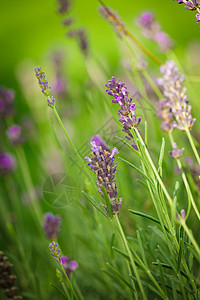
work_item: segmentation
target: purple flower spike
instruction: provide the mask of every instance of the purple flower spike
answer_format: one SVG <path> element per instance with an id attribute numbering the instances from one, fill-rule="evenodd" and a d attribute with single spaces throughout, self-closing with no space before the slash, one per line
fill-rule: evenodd
<path id="1" fill-rule="evenodd" d="M 13 126 L 9 127 L 6 133 L 7 133 L 7 136 L 9 140 L 12 145 L 19 145 L 23 143 L 24 139 L 22 136 L 21 127 L 22 126 L 16 125 L 11 125 Z"/>
<path id="2" fill-rule="evenodd" d="M 0 156 L 0 171 L 3 175 L 7 175 L 11 173 L 16 167 L 16 161 L 12 155 L 8 153 L 1 153 Z"/>
<path id="3" fill-rule="evenodd" d="M 163 95 L 164 99 L 156 103 L 158 108 L 157 113 L 162 121 L 162 125 L 161 127 L 164 131 L 169 132 L 176 128 L 185 131 L 186 127 L 191 131 L 192 127 L 196 120 L 195 117 L 193 120 L 191 113 L 191 106 L 187 104 L 189 102 L 188 98 L 186 94 L 186 88 L 182 86 L 184 80 L 184 76 L 180 74 L 178 69 L 174 61 L 167 61 L 166 64 L 161 66 L 160 69 L 163 78 L 157 78 L 157 83 L 163 90 Z"/>
<path id="4" fill-rule="evenodd" d="M 61 252 L 58 246 L 58 244 L 53 241 L 53 242 L 49 244 L 49 248 L 51 252 L 51 255 L 55 258 L 57 263 L 60 261 L 60 257 L 61 253 L 59 252 Z"/>
<path id="5" fill-rule="evenodd" d="M 78 263 L 75 261 L 70 260 L 68 257 L 64 256 L 60 258 L 61 263 L 62 263 L 66 273 L 69 278 L 71 274 L 71 273 L 77 269 L 78 267 Z"/>
<path id="6" fill-rule="evenodd" d="M 137 117 L 135 116 L 135 112 L 136 108 L 135 103 L 132 103 L 132 99 L 129 95 L 129 92 L 126 87 L 124 82 L 123 84 L 118 78 L 116 81 L 115 77 L 111 77 L 113 78 L 107 82 L 109 83 L 104 85 L 109 89 L 106 89 L 107 94 L 113 97 L 112 102 L 114 103 L 118 103 L 120 106 L 120 110 L 119 108 L 118 113 L 120 117 L 119 121 L 123 124 L 122 132 L 123 131 L 128 134 L 126 137 L 129 140 L 134 140 L 131 130 L 135 130 L 133 129 L 137 127 L 141 121 L 141 117 Z"/>
<path id="7" fill-rule="evenodd" d="M 98 186 L 98 190 L 102 197 L 104 199 L 104 195 L 102 191 L 102 187 L 104 188 L 109 197 L 111 202 L 111 206 L 113 214 L 114 214 L 118 213 L 121 207 L 121 205 L 122 199 L 117 199 L 117 188 L 115 180 L 115 176 L 117 164 L 116 163 L 114 164 L 115 155 L 118 154 L 118 150 L 116 147 L 112 149 L 112 154 L 100 146 L 97 146 L 95 142 L 94 141 L 91 143 L 92 147 L 92 157 L 90 158 L 88 157 L 84 158 L 88 161 L 92 171 L 96 174 L 97 178 L 96 182 Z M 100 204 L 105 207 L 106 211 L 108 209 L 107 208 L 104 204 Z"/>
<path id="8" fill-rule="evenodd" d="M 103 150 L 105 150 L 109 151 L 110 150 L 108 146 L 107 145 L 104 140 L 102 140 L 100 136 L 97 135 L 92 138 L 92 142 L 95 142 L 97 146 L 101 146 Z"/>
<path id="9" fill-rule="evenodd" d="M 183 3 L 186 4 L 185 9 L 192 11 L 198 10 L 196 11 L 200 12 L 200 1 L 198 0 L 189 0 L 191 1 L 185 0 L 178 0 L 178 3 L 181 4 Z M 196 15 L 197 21 L 195 22 L 199 22 L 200 20 L 200 14 L 198 14 Z"/>
<path id="10" fill-rule="evenodd" d="M 160 24 L 156 21 L 154 15 L 149 11 L 145 11 L 147 12 L 142 13 L 137 20 L 137 25 L 141 28 L 142 32 L 145 37 L 154 41 L 158 44 L 159 47 L 161 52 L 165 52 L 169 51 L 172 47 L 173 45 L 172 41 L 168 35 L 168 34 L 162 31 L 161 32 Z"/>
<path id="11" fill-rule="evenodd" d="M 38 67 L 34 69 L 35 71 L 35 75 L 38 80 L 38 82 L 40 86 L 42 92 L 47 98 L 47 103 L 49 107 L 53 108 L 55 105 L 55 100 L 54 96 L 50 96 L 51 91 L 51 87 L 48 84 L 47 77 L 46 79 L 45 73 L 42 69 L 41 67 Z"/>
<path id="12" fill-rule="evenodd" d="M 61 217 L 56 215 L 55 217 L 52 213 L 48 213 L 45 215 L 45 219 L 43 223 L 43 228 L 45 232 L 46 236 L 47 239 L 51 240 L 55 240 L 59 237 L 58 236 L 60 229 L 61 221 Z"/>
<path id="13" fill-rule="evenodd" d="M 173 157 L 173 158 L 178 159 L 181 157 L 184 151 L 184 148 L 180 149 L 181 150 L 177 149 L 177 146 L 175 142 L 173 145 L 173 150 L 168 153 Z"/>

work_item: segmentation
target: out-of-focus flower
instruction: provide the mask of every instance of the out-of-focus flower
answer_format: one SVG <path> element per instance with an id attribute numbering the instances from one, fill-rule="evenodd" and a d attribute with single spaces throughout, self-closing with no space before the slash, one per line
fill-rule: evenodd
<path id="1" fill-rule="evenodd" d="M 13 105 L 14 101 L 15 94 L 13 90 L 4 88 L 5 87 L 0 87 L 0 117 L 4 118 L 7 117 L 12 116 L 14 111 Z"/>
<path id="2" fill-rule="evenodd" d="M 94 137 L 93 135 L 91 142 L 95 142 L 97 146 L 99 146 L 104 150 L 105 150 L 109 151 L 110 149 L 109 148 L 103 139 L 101 139 L 101 137 L 97 135 L 95 135 Z"/>
<path id="3" fill-rule="evenodd" d="M 96 182 L 98 186 L 98 190 L 103 198 L 104 198 L 104 193 L 103 195 L 102 187 L 104 188 L 111 202 L 111 207 L 113 215 L 114 214 L 118 213 L 121 207 L 122 203 L 122 199 L 117 199 L 117 188 L 115 180 L 115 174 L 117 170 L 116 167 L 117 167 L 117 163 L 113 166 L 115 155 L 119 153 L 116 147 L 112 149 L 112 153 L 109 152 L 105 150 L 103 150 L 101 146 L 97 146 L 97 144 L 93 141 L 92 143 L 91 141 L 92 151 L 92 157 L 90 158 L 86 156 L 84 160 L 88 161 L 92 171 L 96 174 L 97 178 Z M 101 204 L 106 209 L 107 211 L 107 207 L 105 205 Z"/>
<path id="4" fill-rule="evenodd" d="M 61 217 L 56 215 L 55 216 L 51 213 L 47 213 L 45 216 L 45 219 L 43 223 L 43 228 L 45 232 L 46 236 L 47 239 L 52 240 L 57 240 L 60 229 L 61 221 Z"/>
<path id="5" fill-rule="evenodd" d="M 168 153 L 173 157 L 173 158 L 178 159 L 181 157 L 184 151 L 184 148 L 183 148 L 179 150 L 177 147 L 176 143 L 174 143 L 173 146 L 173 150 Z"/>
<path id="6" fill-rule="evenodd" d="M 147 12 L 143 12 L 138 18 L 136 22 L 139 27 L 141 28 L 142 32 L 145 37 L 154 41 L 158 44 L 159 47 L 161 52 L 166 52 L 170 50 L 173 46 L 172 40 L 171 39 L 168 34 L 162 31 L 161 30 L 160 24 L 155 20 L 155 18 L 154 14 L 149 11 L 145 11 Z"/>
<path id="7" fill-rule="evenodd" d="M 63 69 L 64 53 L 61 51 L 57 51 L 53 53 L 52 58 L 53 63 L 55 72 L 55 77 L 53 85 L 53 89 L 58 98 L 62 98 L 61 99 L 66 95 L 68 88 L 67 82 L 65 77 L 63 73 Z"/>
<path id="8" fill-rule="evenodd" d="M 14 157 L 9 153 L 5 153 L 7 152 L 3 153 L 0 153 L 0 171 L 3 175 L 7 175 L 11 173 L 12 173 L 12 172 L 16 167 L 16 161 Z"/>
<path id="9" fill-rule="evenodd" d="M 102 5 L 101 7 L 100 5 L 99 11 L 100 15 L 112 25 L 117 34 L 118 34 L 120 38 L 122 34 L 126 35 L 126 32 L 124 24 L 121 21 L 118 15 L 112 11 L 109 7 Z"/>
<path id="10" fill-rule="evenodd" d="M 71 274 L 71 273 L 75 271 L 78 267 L 78 263 L 76 261 L 70 260 L 67 256 L 64 256 L 60 257 L 60 262 L 62 263 L 66 273 L 69 278 Z"/>
<path id="11" fill-rule="evenodd" d="M 116 81 L 115 77 L 111 77 L 113 78 L 107 82 L 109 83 L 104 85 L 109 89 L 106 89 L 107 94 L 113 96 L 112 102 L 114 103 L 118 103 L 120 105 L 120 109 L 117 111 L 120 117 L 119 121 L 123 124 L 122 132 L 123 131 L 128 134 L 126 137 L 129 140 L 134 140 L 131 130 L 134 130 L 134 128 L 138 127 L 139 123 L 140 123 L 142 118 L 141 117 L 137 117 L 135 116 L 135 112 L 136 108 L 135 103 L 132 103 L 132 99 L 133 98 L 129 97 L 129 92 L 126 87 L 125 84 L 118 79 Z M 131 145 L 135 148 L 135 144 Z"/>
<path id="12" fill-rule="evenodd" d="M 70 18 L 66 18 L 68 19 L 63 20 L 62 24 L 67 27 L 68 25 L 69 27 L 72 23 L 73 25 L 74 19 Z"/>
<path id="13" fill-rule="evenodd" d="M 9 127 L 6 133 L 7 133 L 7 136 L 9 140 L 12 145 L 19 145 L 23 143 L 24 141 L 24 139 L 22 135 L 22 131 L 21 126 L 17 125 L 11 125 L 13 126 Z"/>
<path id="14" fill-rule="evenodd" d="M 84 29 L 79 29 L 77 30 L 70 30 L 67 35 L 71 38 L 75 38 L 77 41 L 79 45 L 80 49 L 86 57 L 88 54 L 88 40 L 86 32 Z"/>
<path id="15" fill-rule="evenodd" d="M 47 102 L 49 107 L 53 108 L 55 105 L 55 100 L 54 96 L 50 96 L 51 88 L 48 84 L 48 82 L 46 78 L 45 73 L 42 69 L 41 67 L 38 67 L 34 69 L 35 71 L 35 75 L 38 80 L 38 82 L 40 86 L 42 92 L 47 98 Z"/>
<path id="16" fill-rule="evenodd" d="M 59 0 L 57 1 L 58 5 L 58 13 L 64 15 L 62 14 L 67 14 L 69 12 L 71 3 L 70 4 L 70 0 Z"/>
<path id="17" fill-rule="evenodd" d="M 174 61 L 167 61 L 166 64 L 161 66 L 160 69 L 163 78 L 158 78 L 157 82 L 160 87 L 162 87 L 164 99 L 159 101 L 157 104 L 158 109 L 157 112 L 158 116 L 162 119 L 162 125 L 161 127 L 164 131 L 169 132 L 176 128 L 185 131 L 187 127 L 190 131 L 196 120 L 195 117 L 193 120 L 191 113 L 191 106 L 187 104 L 189 102 L 188 98 L 186 94 L 186 88 L 182 86 L 184 80 L 184 76 L 180 74 L 176 65 Z"/>

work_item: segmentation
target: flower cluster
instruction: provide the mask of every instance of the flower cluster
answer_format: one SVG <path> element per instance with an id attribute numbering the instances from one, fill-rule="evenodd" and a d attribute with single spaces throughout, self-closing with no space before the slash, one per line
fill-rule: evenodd
<path id="1" fill-rule="evenodd" d="M 13 115 L 13 110 L 14 112 L 13 106 L 14 98 L 15 94 L 13 90 L 8 89 L 1 87 L 0 88 L 0 117 L 5 118 Z"/>
<path id="2" fill-rule="evenodd" d="M 65 14 L 69 12 L 70 6 L 71 4 L 69 0 L 58 0 L 58 13 L 61 14 Z"/>
<path id="3" fill-rule="evenodd" d="M 51 252 L 51 255 L 55 258 L 57 263 L 61 262 L 60 261 L 61 250 L 59 248 L 58 244 L 53 241 L 53 242 L 49 244 L 49 248 Z"/>
<path id="4" fill-rule="evenodd" d="M 116 81 L 115 77 L 111 77 L 113 78 L 107 82 L 109 83 L 104 85 L 109 89 L 106 89 L 107 94 L 113 96 L 112 102 L 114 103 L 118 103 L 120 105 L 120 109 L 117 111 L 120 117 L 119 121 L 123 124 L 122 132 L 123 131 L 127 134 L 126 138 L 129 140 L 134 140 L 131 130 L 137 127 L 141 121 L 142 117 L 137 117 L 135 116 L 135 112 L 136 108 L 135 103 L 132 103 L 132 99 L 129 95 L 129 92 L 126 87 L 124 82 L 123 84 L 118 78 Z M 136 148 L 136 144 L 131 145 L 135 148 Z"/>
<path id="5" fill-rule="evenodd" d="M 92 157 L 90 158 L 86 156 L 84 160 L 88 161 L 92 171 L 96 174 L 97 178 L 96 182 L 98 186 L 98 190 L 103 198 L 104 198 L 104 193 L 103 195 L 102 187 L 104 188 L 111 202 L 111 207 L 113 214 L 114 214 L 118 213 L 121 207 L 122 203 L 122 199 L 117 199 L 117 188 L 115 180 L 115 174 L 117 170 L 116 167 L 117 167 L 117 163 L 114 164 L 115 155 L 119 153 L 116 147 L 112 149 L 112 153 L 111 153 L 99 146 L 98 147 L 94 140 L 92 143 L 91 141 L 92 151 Z M 103 204 L 101 204 L 106 210 L 107 212 L 107 207 Z"/>
<path id="6" fill-rule="evenodd" d="M 71 273 L 77 269 L 78 267 L 78 263 L 75 261 L 70 260 L 67 256 L 63 256 L 60 258 L 60 262 L 62 263 L 66 273 L 69 278 L 71 274 Z"/>
<path id="7" fill-rule="evenodd" d="M 38 80 L 38 82 L 40 86 L 42 92 L 47 98 L 47 102 L 49 107 L 50 106 L 52 109 L 55 105 L 55 100 L 54 96 L 50 96 L 51 88 L 48 84 L 48 82 L 46 78 L 45 73 L 42 69 L 41 67 L 38 67 L 34 69 L 35 71 L 35 75 Z"/>
<path id="8" fill-rule="evenodd" d="M 112 25 L 113 25 L 114 29 L 119 36 L 120 38 L 122 34 L 126 35 L 126 30 L 124 25 L 121 21 L 118 15 L 111 10 L 111 9 L 104 5 L 102 5 L 101 7 L 100 5 L 99 11 L 100 15 Z"/>
<path id="9" fill-rule="evenodd" d="M 101 140 L 101 137 L 97 135 L 93 136 L 91 141 L 96 143 L 97 146 L 99 146 L 104 150 L 110 151 L 109 147 L 108 146 L 102 138 Z"/>
<path id="10" fill-rule="evenodd" d="M 188 10 L 193 11 L 197 10 L 196 11 L 199 13 L 197 14 L 196 15 L 197 20 L 196 21 L 197 23 L 200 22 L 200 0 L 189 0 L 191 1 L 183 0 L 177 0 L 179 4 L 184 4 L 182 3 L 186 4 L 185 8 Z"/>
<path id="11" fill-rule="evenodd" d="M 48 213 L 45 215 L 45 219 L 43 223 L 43 228 L 45 232 L 46 236 L 47 239 L 52 240 L 56 240 L 58 238 L 59 230 L 60 232 L 61 217 L 56 215 L 55 217 L 52 213 Z"/>
<path id="12" fill-rule="evenodd" d="M 70 30 L 67 35 L 71 38 L 75 38 L 77 41 L 80 49 L 85 56 L 89 55 L 88 54 L 88 41 L 86 31 L 85 29 L 73 29 L 75 30 Z"/>
<path id="13" fill-rule="evenodd" d="M 137 20 L 137 25 L 141 28 L 142 32 L 145 37 L 154 41 L 157 43 L 160 49 L 160 51 L 165 52 L 171 49 L 173 45 L 172 41 L 169 36 L 168 34 L 161 30 L 160 24 L 156 21 L 154 16 L 151 12 L 147 11 L 141 14 Z"/>
<path id="14" fill-rule="evenodd" d="M 11 173 L 14 170 L 16 166 L 16 161 L 13 156 L 9 153 L 5 153 L 7 152 L 3 153 L 0 153 L 0 171 L 3 175 L 7 175 Z"/>
<path id="15" fill-rule="evenodd" d="M 173 150 L 168 153 L 173 157 L 173 158 L 178 159 L 181 157 L 184 151 L 184 148 L 183 148 L 179 150 L 177 147 L 176 143 L 174 143 L 173 146 Z"/>
<path id="16" fill-rule="evenodd" d="M 160 69 L 163 78 L 158 78 L 157 82 L 159 86 L 163 89 L 164 100 L 160 100 L 157 104 L 158 109 L 157 112 L 158 116 L 162 119 L 162 129 L 167 132 L 171 132 L 175 128 L 185 131 L 187 127 L 190 131 L 196 120 L 195 117 L 193 120 L 191 113 L 191 106 L 187 104 L 189 102 L 188 98 L 186 94 L 186 88 L 182 86 L 184 80 L 184 76 L 180 74 L 176 65 L 174 61 L 167 61 L 166 64 L 161 66 Z"/>
<path id="17" fill-rule="evenodd" d="M 13 273 L 12 271 L 13 265 L 9 262 L 8 257 L 4 256 L 4 254 L 1 250 L 0 253 L 0 288 L 4 290 L 4 293 L 7 298 L 14 300 L 20 300 L 24 299 L 22 297 L 18 295 L 18 289 L 16 285 L 16 277 Z"/>

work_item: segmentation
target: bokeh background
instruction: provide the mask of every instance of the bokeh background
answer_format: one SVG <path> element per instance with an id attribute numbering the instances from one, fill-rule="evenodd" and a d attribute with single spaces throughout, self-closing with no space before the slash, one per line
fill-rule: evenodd
<path id="1" fill-rule="evenodd" d="M 48 244 L 41 226 L 43 213 L 50 211 L 61 216 L 63 220 L 59 240 L 63 252 L 77 260 L 79 265 L 76 275 L 76 280 L 86 299 L 107 299 L 108 291 L 113 299 L 128 299 L 127 293 L 123 286 L 117 284 L 103 275 L 102 270 L 105 266 L 105 262 L 115 256 L 107 248 L 111 242 L 113 231 L 109 223 L 100 216 L 98 222 L 90 204 L 81 195 L 81 191 L 85 190 L 101 201 L 95 185 L 91 186 L 82 171 L 70 161 L 74 154 L 66 140 L 50 108 L 48 108 L 35 78 L 33 68 L 40 65 L 46 70 L 49 81 L 53 85 L 55 75 L 54 54 L 60 52 L 62 73 L 66 80 L 67 92 L 63 99 L 57 101 L 58 110 L 71 137 L 78 148 L 89 142 L 92 136 L 97 132 L 104 137 L 111 147 L 116 146 L 116 139 L 110 138 L 117 134 L 123 136 L 120 124 L 110 125 L 111 112 L 117 118 L 117 108 L 109 104 L 104 85 L 113 75 L 124 78 L 129 77 L 128 86 L 135 84 L 134 76 L 132 82 L 126 69 L 127 61 L 131 56 L 126 47 L 107 23 L 98 13 L 99 4 L 97 0 L 73 0 L 69 15 L 74 21 L 72 28 L 83 28 L 87 31 L 89 54 L 86 60 L 75 41 L 66 36 L 66 28 L 62 25 L 63 17 L 57 13 L 58 6 L 56 0 L 14 1 L 0 1 L 0 85 L 14 89 L 16 94 L 14 104 L 15 108 L 14 123 L 24 124 L 26 141 L 22 146 L 26 159 L 34 188 L 39 190 L 37 203 L 41 211 L 41 223 L 36 220 L 22 172 L 24 161 L 22 156 L 17 158 L 18 166 L 12 178 L 2 178 L 0 195 L 2 208 L 0 243 L 1 248 L 15 265 L 15 272 L 18 277 L 18 284 L 24 299 L 63 299 L 49 283 L 54 282 L 59 285 L 55 264 L 48 251 Z M 200 42 L 200 24 L 195 23 L 195 13 L 189 12 L 176 2 L 171 0 L 157 1 L 106 0 L 106 4 L 119 13 L 129 30 L 157 56 L 164 62 L 167 57 L 158 51 L 156 45 L 142 36 L 140 30 L 134 22 L 138 15 L 145 10 L 153 11 L 163 30 L 174 40 L 175 46 L 174 52 L 188 75 L 198 75 L 198 69 L 193 68 L 195 64 L 190 55 L 190 45 L 194 42 Z M 132 218 L 128 214 L 128 207 L 155 215 L 155 211 L 147 191 L 141 187 L 138 176 L 124 164 L 119 163 L 117 176 L 120 196 L 124 198 L 123 209 L 120 215 L 125 230 L 129 233 L 136 248 L 135 228 L 141 225 L 145 240 L 149 240 L 150 249 L 146 249 L 150 254 L 149 261 L 156 260 L 154 251 L 157 240 L 153 234 L 156 229 L 145 226 L 141 220 Z M 78 186 L 78 190 L 75 201 L 65 208 L 54 207 L 45 202 L 41 193 L 45 180 L 56 171 L 70 174 Z M 160 131 L 160 122 L 156 116 L 154 103 L 150 100 L 150 104 L 140 103 L 137 111 L 149 125 L 150 146 L 154 161 L 158 158 L 162 135 L 166 134 Z M 167 154 L 164 161 L 164 182 L 172 195 L 179 174 L 174 172 L 175 164 Z M 19 152 L 10 146 L 5 133 L 9 124 L 1 123 L 1 147 L 17 156 Z M 189 92 L 196 118 L 199 114 L 198 91 L 199 83 L 192 83 L 192 88 Z M 153 76 L 159 76 L 159 68 L 147 59 Z M 182 200 L 179 210 L 186 206 L 186 193 L 183 188 L 179 195 Z M 127 158 L 130 154 L 127 148 L 122 147 L 120 155 Z M 194 220 L 191 217 L 192 228 L 195 235 L 199 229 Z M 187 143 L 185 136 L 177 137 L 182 146 Z M 198 124 L 195 124 L 193 133 L 198 137 Z M 118 256 L 116 260 L 123 271 L 124 266 Z M 169 141 L 166 145 L 166 154 L 170 149 Z M 189 148 L 185 150 L 186 155 L 191 155 Z M 89 154 L 89 148 L 84 150 L 83 154 Z M 140 126 L 143 133 L 144 121 Z M 133 162 L 137 165 L 138 161 L 135 157 Z M 108 132 L 114 126 L 113 133 Z"/>

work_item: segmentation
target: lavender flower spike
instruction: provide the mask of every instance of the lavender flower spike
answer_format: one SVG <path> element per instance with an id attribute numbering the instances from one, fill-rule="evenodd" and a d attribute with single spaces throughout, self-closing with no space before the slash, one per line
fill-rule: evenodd
<path id="1" fill-rule="evenodd" d="M 19 145 L 23 143 L 24 141 L 24 137 L 23 139 L 22 133 L 21 126 L 17 125 L 11 125 L 13 126 L 9 127 L 6 133 L 7 133 L 7 136 L 9 140 L 12 145 Z"/>
<path id="2" fill-rule="evenodd" d="M 186 94 L 186 88 L 182 86 L 184 80 L 184 76 L 180 74 L 178 69 L 174 61 L 167 61 L 166 64 L 161 66 L 160 69 L 163 78 L 157 78 L 157 83 L 163 90 L 163 96 L 164 100 L 160 100 L 157 104 L 158 109 L 157 112 L 158 116 L 162 119 L 162 124 L 161 128 L 165 131 L 169 132 L 176 128 L 185 131 L 187 127 L 191 131 L 192 127 L 196 120 L 195 117 L 193 120 L 191 113 L 191 107 L 192 106 L 188 105 L 189 100 Z"/>
<path id="3" fill-rule="evenodd" d="M 52 240 L 56 240 L 58 238 L 59 230 L 60 232 L 61 217 L 56 215 L 55 217 L 52 213 L 48 213 L 45 215 L 45 219 L 43 223 L 43 228 L 45 232 L 46 236 L 47 239 Z"/>
<path id="4" fill-rule="evenodd" d="M 49 107 L 53 108 L 55 105 L 55 98 L 54 96 L 50 96 L 51 88 L 48 84 L 48 82 L 46 78 L 45 73 L 42 69 L 41 67 L 38 67 L 34 69 L 35 71 L 35 75 L 38 80 L 38 82 L 40 86 L 42 92 L 47 98 L 47 102 Z"/>
<path id="5" fill-rule="evenodd" d="M 58 244 L 53 241 L 53 242 L 49 244 L 49 248 L 51 252 L 51 255 L 56 259 L 57 263 L 60 262 L 60 257 L 61 253 L 60 253 L 61 251 L 58 246 Z"/>
<path id="6" fill-rule="evenodd" d="M 93 141 L 92 143 L 91 141 L 92 151 L 92 158 L 86 157 L 85 156 L 85 160 L 88 161 L 92 171 L 96 174 L 97 178 L 96 182 L 98 186 L 98 190 L 102 197 L 104 199 L 104 195 L 102 191 L 102 187 L 103 187 L 108 195 L 111 202 L 111 207 L 113 214 L 119 213 L 119 211 L 121 208 L 122 203 L 122 199 L 117 199 L 117 188 L 115 180 L 115 174 L 117 170 L 116 167 L 117 167 L 117 163 L 114 164 L 115 155 L 119 153 L 116 147 L 112 149 L 112 153 L 109 152 L 104 149 L 103 150 L 101 146 L 96 145 L 95 141 Z M 106 210 L 107 212 L 107 207 L 103 204 L 101 204 Z"/>
<path id="7" fill-rule="evenodd" d="M 109 89 L 106 89 L 107 94 L 113 96 L 112 102 L 114 103 L 118 103 L 120 105 L 120 109 L 117 111 L 120 117 L 119 121 L 123 124 L 122 132 L 123 131 L 127 134 L 126 138 L 133 141 L 134 139 L 131 130 L 134 130 L 134 128 L 138 127 L 139 123 L 140 123 L 142 118 L 141 117 L 137 117 L 135 116 L 135 112 L 136 108 L 135 103 L 132 103 L 132 99 L 129 95 L 129 92 L 126 87 L 124 82 L 123 84 L 118 78 L 116 81 L 115 77 L 111 77 L 113 78 L 107 82 L 109 83 L 104 85 Z M 135 148 L 135 144 L 131 145 Z"/>
<path id="8" fill-rule="evenodd" d="M 9 153 L 0 153 L 0 171 L 3 175 L 7 175 L 9 174 L 15 169 L 16 165 L 16 161 L 14 157 Z"/>
<path id="9" fill-rule="evenodd" d="M 173 145 L 173 150 L 168 153 L 173 157 L 173 158 L 178 159 L 181 157 L 184 151 L 184 148 L 180 149 L 181 150 L 177 149 L 177 146 L 175 142 Z"/>

